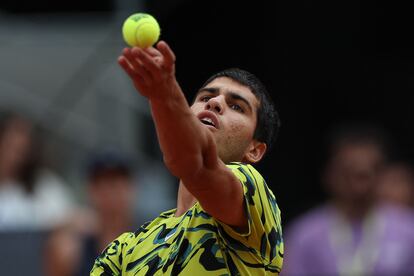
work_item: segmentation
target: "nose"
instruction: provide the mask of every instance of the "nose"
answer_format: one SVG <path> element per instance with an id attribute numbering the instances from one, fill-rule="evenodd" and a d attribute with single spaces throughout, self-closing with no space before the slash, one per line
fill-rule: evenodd
<path id="1" fill-rule="evenodd" d="M 220 102 L 222 101 L 221 96 L 216 96 L 218 97 L 213 97 L 208 100 L 206 105 L 205 107 L 206 109 L 211 111 L 216 112 L 219 114 L 222 114 L 223 112 L 223 104 Z"/>

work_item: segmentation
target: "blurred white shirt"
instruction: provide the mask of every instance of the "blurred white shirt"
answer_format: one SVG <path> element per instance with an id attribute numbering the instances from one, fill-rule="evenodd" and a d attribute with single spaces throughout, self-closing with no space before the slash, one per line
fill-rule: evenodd
<path id="1" fill-rule="evenodd" d="M 42 230 L 55 227 L 67 219 L 73 206 L 73 200 L 71 192 L 60 178 L 52 172 L 47 170 L 44 170 L 39 173 L 39 176 L 35 184 L 33 193 L 27 193 L 19 183 L 14 182 L 0 183 L 0 231 L 15 230 Z"/>

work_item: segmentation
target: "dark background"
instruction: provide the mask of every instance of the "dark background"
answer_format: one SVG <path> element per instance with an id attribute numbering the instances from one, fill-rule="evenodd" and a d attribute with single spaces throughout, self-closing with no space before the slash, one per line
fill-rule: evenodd
<path id="1" fill-rule="evenodd" d="M 162 29 L 162 38 L 169 42 L 177 54 L 177 78 L 188 93 L 196 91 L 206 78 L 215 71 L 234 66 L 249 70 L 261 78 L 273 95 L 282 120 L 281 132 L 274 149 L 264 162 L 258 166 L 276 195 L 286 224 L 293 218 L 326 198 L 320 183 L 320 175 L 324 159 L 324 140 L 328 130 L 345 121 L 367 121 L 386 128 L 395 144 L 399 157 L 413 161 L 414 151 L 414 133 L 411 126 L 414 122 L 414 97 L 412 92 L 414 85 L 413 43 L 411 38 L 413 17 L 408 4 L 385 1 L 205 1 L 177 1 L 181 4 L 169 5 L 159 1 L 149 1 L 152 13 L 159 18 Z"/>
<path id="2" fill-rule="evenodd" d="M 153 14 L 159 21 L 161 28 L 161 38 L 169 43 L 177 55 L 177 77 L 189 99 L 199 87 L 212 73 L 230 67 L 240 67 L 257 75 L 266 85 L 273 96 L 282 120 L 281 132 L 274 149 L 258 167 L 277 196 L 285 223 L 324 200 L 326 196 L 320 184 L 320 175 L 323 164 L 324 137 L 327 131 L 341 122 L 351 120 L 373 122 L 386 128 L 396 145 L 401 158 L 414 162 L 414 132 L 412 128 L 414 121 L 414 97 L 412 91 L 414 87 L 414 68 L 412 35 L 413 17 L 408 3 L 392 1 L 196 1 L 185 0 L 177 1 L 153 0 L 146 2 L 146 11 Z M 110 17 L 116 6 L 116 1 L 72 1 L 64 6 L 56 2 L 41 0 L 34 5 L 32 1 L 2 1 L 0 7 L 13 13 L 37 11 L 56 12 L 87 12 L 92 10 L 105 11 Z"/>

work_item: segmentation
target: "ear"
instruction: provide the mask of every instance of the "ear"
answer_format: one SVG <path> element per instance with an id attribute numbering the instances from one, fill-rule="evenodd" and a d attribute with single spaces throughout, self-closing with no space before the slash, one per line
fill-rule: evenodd
<path id="1" fill-rule="evenodd" d="M 267 145 L 265 143 L 257 141 L 258 140 L 252 140 L 245 153 L 243 158 L 243 162 L 248 163 L 256 163 L 260 161 L 264 155 L 267 149 Z"/>

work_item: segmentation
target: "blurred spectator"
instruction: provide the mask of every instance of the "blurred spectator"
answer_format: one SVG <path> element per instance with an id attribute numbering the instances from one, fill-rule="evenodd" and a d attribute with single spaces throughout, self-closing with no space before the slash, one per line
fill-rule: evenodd
<path id="1" fill-rule="evenodd" d="M 25 230 L 44 230 L 54 227 L 63 221 L 71 209 L 72 203 L 72 198 L 69 191 L 62 180 L 52 171 L 41 164 L 41 151 L 32 122 L 20 115 L 12 113 L 2 113 L 0 116 L 0 231 Z"/>
<path id="2" fill-rule="evenodd" d="M 87 191 L 90 208 L 79 210 L 67 226 L 52 233 L 47 243 L 45 259 L 46 276 L 61 276 L 88 275 L 95 259 L 109 243 L 123 232 L 132 231 L 139 226 L 138 221 L 133 212 L 133 206 L 136 195 L 134 188 L 132 169 L 127 159 L 117 154 L 107 153 L 92 158 L 87 170 Z"/>
<path id="3" fill-rule="evenodd" d="M 414 208 L 414 173 L 410 165 L 405 163 L 393 163 L 387 166 L 383 171 L 380 176 L 377 194 L 379 202 L 383 203 L 392 204 L 396 206 L 408 208 Z"/>
<path id="4" fill-rule="evenodd" d="M 339 129 L 331 138 L 328 161 L 324 172 L 323 181 L 330 196 L 329 201 L 325 204 L 312 210 L 295 221 L 286 228 L 285 237 L 286 252 L 284 269 L 281 275 L 414 275 L 414 221 L 411 213 L 392 208 L 375 205 L 375 190 L 378 185 L 378 178 L 386 160 L 387 144 L 382 132 L 372 127 L 364 126 L 347 126 Z"/>

